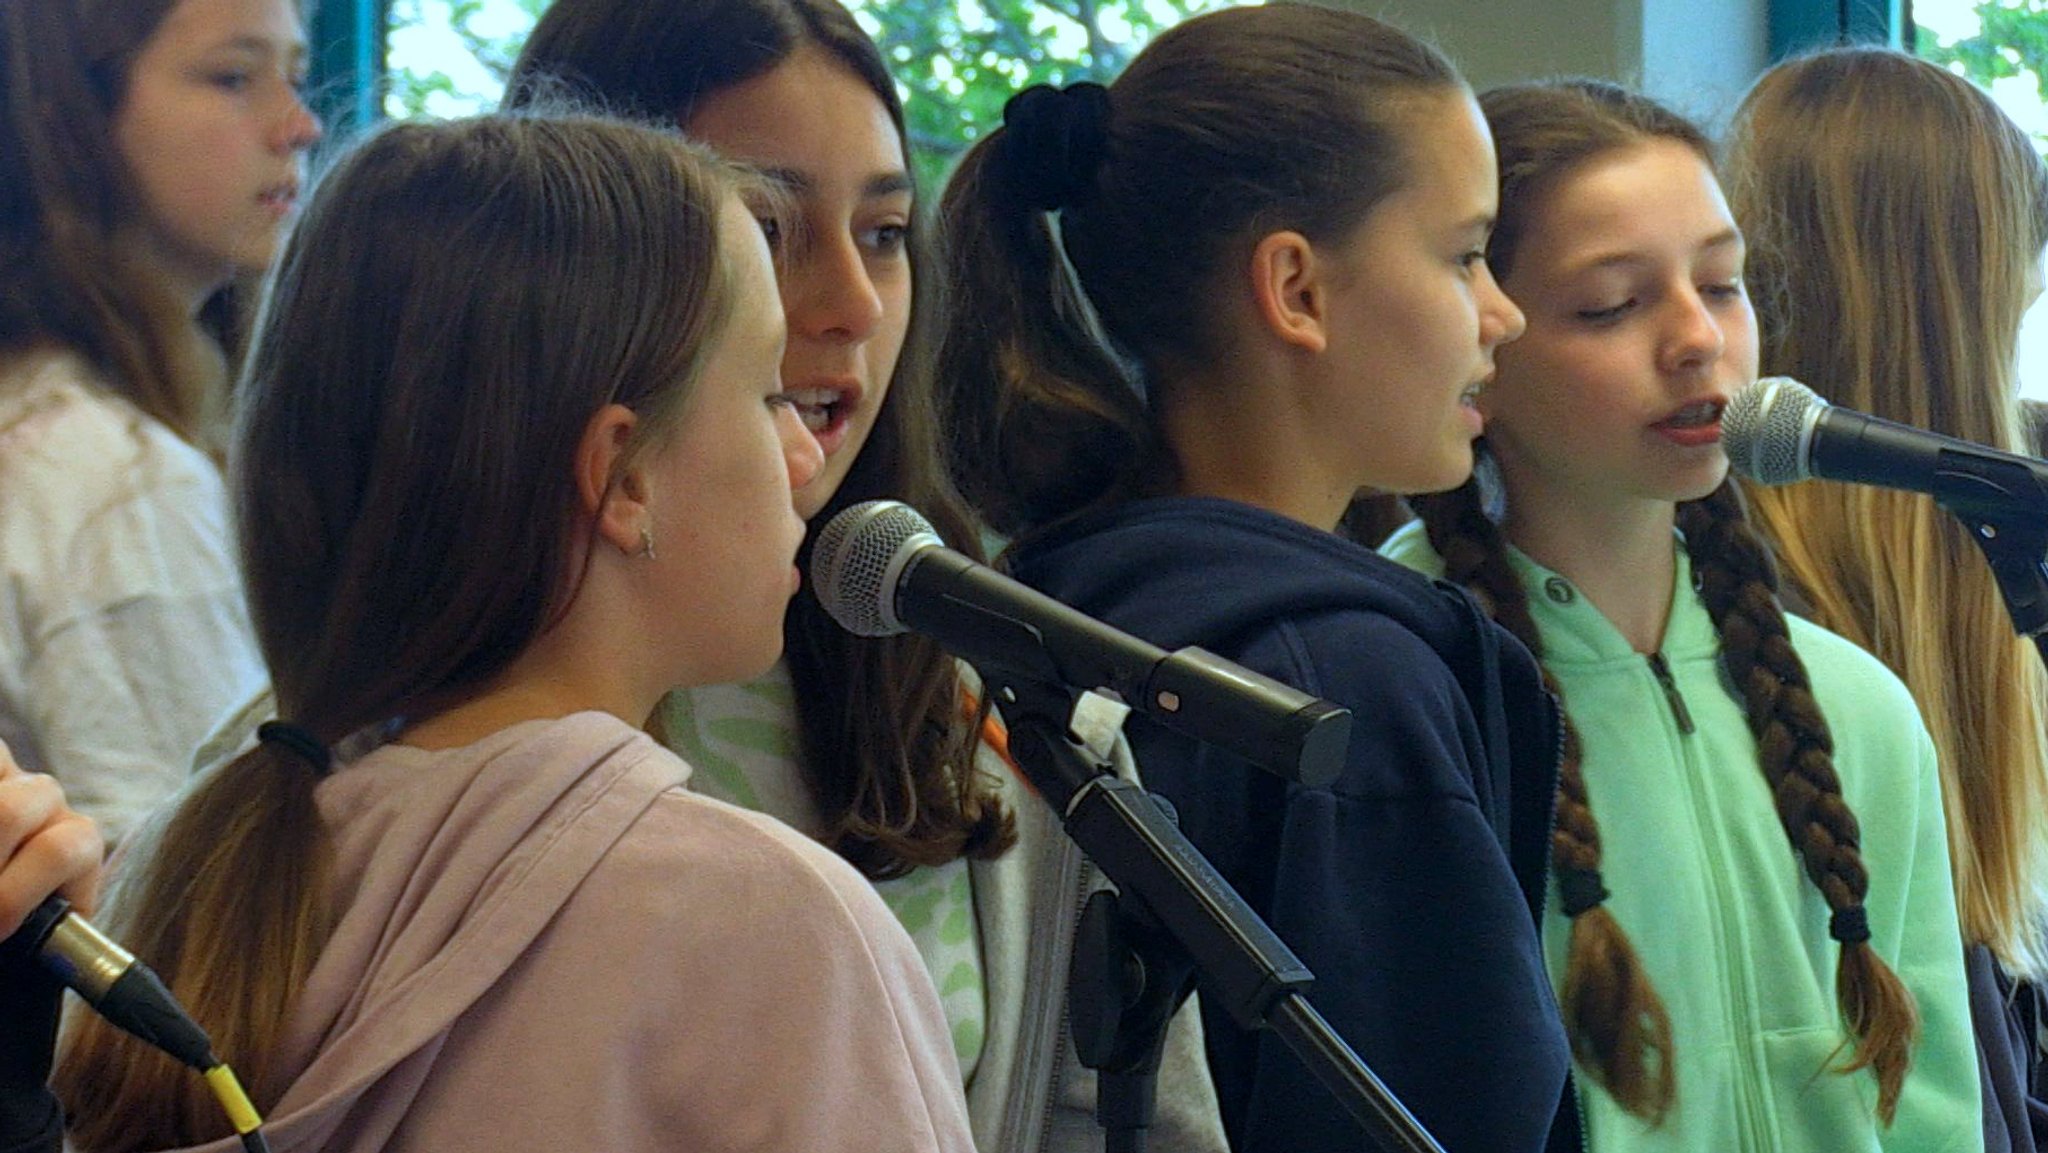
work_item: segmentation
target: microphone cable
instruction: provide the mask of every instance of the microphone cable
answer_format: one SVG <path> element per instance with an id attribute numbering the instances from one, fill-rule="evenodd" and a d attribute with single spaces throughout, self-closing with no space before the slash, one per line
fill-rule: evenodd
<path id="1" fill-rule="evenodd" d="M 210 1038 L 188 1014 L 153 971 L 74 912 L 67 901 L 54 896 L 42 902 L 8 944 L 22 947 L 108 1022 L 201 1073 L 248 1153 L 270 1153 L 261 1129 L 263 1121 L 232 1069 L 214 1053 Z"/>

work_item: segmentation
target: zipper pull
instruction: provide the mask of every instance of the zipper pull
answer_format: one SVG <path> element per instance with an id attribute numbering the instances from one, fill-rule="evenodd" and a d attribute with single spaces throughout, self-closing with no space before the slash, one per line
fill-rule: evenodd
<path id="1" fill-rule="evenodd" d="M 1646 657 L 1651 670 L 1661 687 L 1681 732 L 1690 735 L 1697 730 L 1668 665 L 1660 651 Z"/>

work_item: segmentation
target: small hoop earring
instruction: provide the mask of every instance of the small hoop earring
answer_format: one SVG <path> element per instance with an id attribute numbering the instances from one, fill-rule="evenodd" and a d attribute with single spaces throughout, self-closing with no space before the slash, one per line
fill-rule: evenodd
<path id="1" fill-rule="evenodd" d="M 655 540 L 650 526 L 642 526 L 640 530 L 641 547 L 637 555 L 645 558 L 652 559 L 656 558 Z"/>

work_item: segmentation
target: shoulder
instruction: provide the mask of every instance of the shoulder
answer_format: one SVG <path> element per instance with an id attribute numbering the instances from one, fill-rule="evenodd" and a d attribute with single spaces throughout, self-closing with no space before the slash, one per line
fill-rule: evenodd
<path id="1" fill-rule="evenodd" d="M 1817 698 L 1832 711 L 1837 704 L 1861 714 L 1896 714 L 1918 721 L 1918 708 L 1908 689 L 1895 673 L 1870 653 L 1850 641 L 1810 621 L 1787 614 L 1787 628 L 1794 647 L 1806 667 Z"/>
<path id="2" fill-rule="evenodd" d="M 763 930 L 784 934 L 787 947 L 797 938 L 840 947 L 875 937 L 895 923 L 873 890 L 845 861 L 776 819 L 675 787 L 660 794 L 591 874 L 604 898 L 634 907 L 620 912 L 659 921 L 686 922 L 692 935 L 755 941 Z"/>
<path id="3" fill-rule="evenodd" d="M 225 509 L 225 492 L 218 468 L 202 453 L 155 420 L 105 390 L 94 373 L 74 357 L 62 356 L 12 366 L 0 387 L 0 483 L 8 492 L 7 509 L 61 530 L 66 519 L 80 523 L 111 509 L 144 505 L 170 507 L 196 502 Z"/>

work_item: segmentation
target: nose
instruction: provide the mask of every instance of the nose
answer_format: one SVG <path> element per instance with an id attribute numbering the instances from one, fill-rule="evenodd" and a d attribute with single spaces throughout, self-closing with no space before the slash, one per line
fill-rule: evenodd
<path id="1" fill-rule="evenodd" d="M 1673 296 L 1672 313 L 1663 350 L 1664 370 L 1675 371 L 1712 364 L 1719 359 L 1725 346 L 1725 334 L 1719 321 L 1696 290 L 1689 287 Z"/>
<path id="2" fill-rule="evenodd" d="M 791 333 L 829 342 L 851 344 L 866 340 L 876 329 L 884 314 L 884 304 L 852 235 L 840 229 L 837 233 L 813 235 L 803 246 L 792 268 L 784 274 L 784 301 Z"/>
<path id="3" fill-rule="evenodd" d="M 812 481 L 824 470 L 824 453 L 814 435 L 804 424 L 793 407 L 783 404 L 777 407 L 777 429 L 781 442 L 791 490 L 800 489 Z"/>
<path id="4" fill-rule="evenodd" d="M 319 116 L 308 106 L 302 93 L 296 87 L 287 87 L 286 103 L 277 124 L 275 142 L 278 151 L 288 154 L 304 152 L 324 136 L 324 126 Z"/>
<path id="5" fill-rule="evenodd" d="M 1501 287 L 1488 267 L 1482 261 L 1480 278 L 1481 342 L 1490 348 L 1513 342 L 1521 336 L 1526 328 L 1526 316 Z"/>

